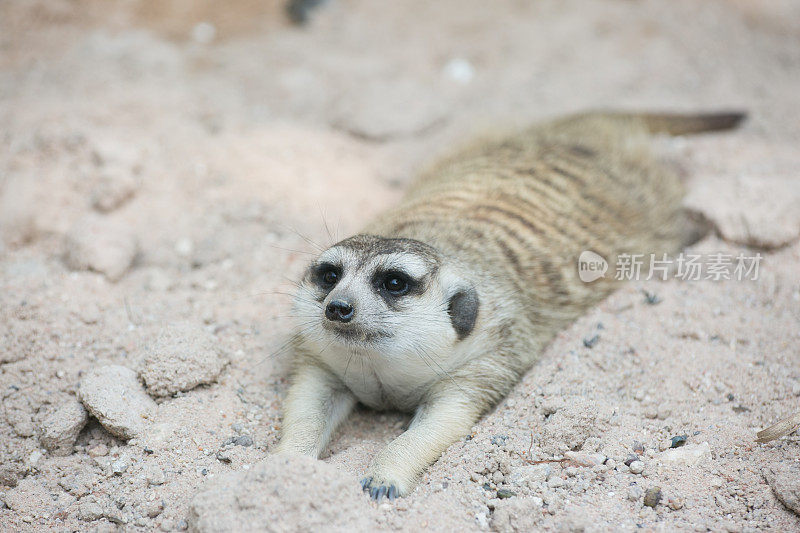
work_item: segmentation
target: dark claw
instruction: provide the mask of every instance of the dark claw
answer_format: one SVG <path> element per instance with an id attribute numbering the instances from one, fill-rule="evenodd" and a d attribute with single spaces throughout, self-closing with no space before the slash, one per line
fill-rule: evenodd
<path id="1" fill-rule="evenodd" d="M 363 491 L 367 491 L 369 488 L 372 482 L 373 478 L 371 477 L 364 477 L 360 482 Z"/>
<path id="2" fill-rule="evenodd" d="M 396 499 L 399 495 L 399 491 L 395 485 L 372 485 L 374 479 L 371 477 L 365 477 L 359 481 L 363 491 L 369 494 L 370 498 L 379 502 L 385 497 L 391 501 Z"/>

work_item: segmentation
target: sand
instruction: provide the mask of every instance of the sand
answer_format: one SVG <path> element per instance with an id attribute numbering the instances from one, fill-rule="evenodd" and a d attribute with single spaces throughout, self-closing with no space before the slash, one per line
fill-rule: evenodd
<path id="1" fill-rule="evenodd" d="M 287 23 L 280 2 L 140 1 L 122 2 L 5 0 L 0 6 L 0 474 L 0 531 L 290 530 L 295 526 L 389 530 L 787 531 L 800 529 L 797 480 L 800 437 L 792 435 L 767 444 L 755 444 L 756 431 L 800 409 L 800 3 L 794 1 L 694 0 L 504 1 L 379 2 L 330 0 L 301 28 Z M 290 284 L 316 250 L 356 231 L 373 216 L 394 204 L 415 172 L 449 147 L 486 132 L 515 128 L 558 114 L 594 107 L 672 110 L 746 109 L 751 116 L 738 132 L 656 141 L 655 148 L 687 178 L 687 204 L 716 223 L 716 230 L 688 252 L 763 255 L 758 280 L 634 280 L 559 335 L 508 398 L 478 423 L 469 438 L 453 444 L 408 497 L 375 505 L 354 489 L 376 451 L 402 430 L 408 416 L 359 409 L 335 437 L 320 464 L 291 458 L 284 468 L 268 456 L 279 435 L 288 356 L 282 348 L 291 330 Z M 674 437 L 684 437 L 684 447 L 669 448 Z"/>

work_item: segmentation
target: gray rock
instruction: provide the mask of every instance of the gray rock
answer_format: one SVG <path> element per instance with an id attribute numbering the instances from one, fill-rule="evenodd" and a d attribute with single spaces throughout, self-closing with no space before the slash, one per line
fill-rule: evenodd
<path id="1" fill-rule="evenodd" d="M 65 250 L 64 259 L 67 266 L 75 270 L 90 270 L 104 274 L 110 281 L 117 281 L 126 273 L 133 263 L 138 251 L 138 241 L 126 226 L 97 215 L 89 215 L 75 224 L 65 236 Z"/>
<path id="2" fill-rule="evenodd" d="M 3 405 L 5 418 L 18 437 L 32 437 L 35 433 L 35 428 L 32 418 L 33 410 L 27 397 L 19 393 L 4 398 L 2 403 Z"/>
<path id="3" fill-rule="evenodd" d="M 125 458 L 121 458 L 116 460 L 111 463 L 111 470 L 112 474 L 116 475 L 120 475 L 127 471 L 129 464 Z"/>
<path id="4" fill-rule="evenodd" d="M 68 455 L 72 453 L 74 444 L 80 432 L 86 424 L 88 417 L 87 413 L 82 404 L 75 399 L 70 399 L 62 404 L 42 421 L 40 441 L 45 448 L 55 455 Z"/>
<path id="5" fill-rule="evenodd" d="M 141 364 L 139 373 L 145 383 L 148 394 L 159 397 L 169 396 L 182 391 L 187 391 L 201 384 L 209 384 L 215 382 L 225 366 L 226 361 L 218 352 L 215 339 L 200 326 L 192 323 L 180 323 L 170 326 L 162 331 L 153 343 L 147 347 Z"/>
<path id="6" fill-rule="evenodd" d="M 776 496 L 785 506 L 796 514 L 800 515 L 800 468 L 791 461 L 786 461 L 776 465 L 764 468 L 764 476 Z"/>
<path id="7" fill-rule="evenodd" d="M 142 433 L 148 420 L 155 414 L 156 404 L 144 391 L 138 380 L 135 372 L 123 366 L 111 365 L 90 370 L 84 377 L 79 386 L 78 395 L 84 406 L 112 434 L 123 439 L 133 438 Z"/>
<path id="8" fill-rule="evenodd" d="M 78 518 L 84 521 L 93 521 L 98 519 L 103 516 L 103 509 L 98 503 L 94 502 L 84 502 L 80 504 L 78 511 Z"/>

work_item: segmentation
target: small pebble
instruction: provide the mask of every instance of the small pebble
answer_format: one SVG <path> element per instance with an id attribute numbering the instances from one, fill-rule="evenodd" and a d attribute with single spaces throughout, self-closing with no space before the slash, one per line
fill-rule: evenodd
<path id="1" fill-rule="evenodd" d="M 150 518 L 154 518 L 160 515 L 163 511 L 165 506 L 163 500 L 149 502 L 143 506 L 143 512 Z"/>
<path id="2" fill-rule="evenodd" d="M 630 467 L 631 463 L 635 461 L 639 461 L 639 456 L 636 454 L 628 454 L 624 462 L 625 465 Z"/>
<path id="3" fill-rule="evenodd" d="M 595 336 L 589 337 L 583 339 L 583 343 L 585 347 L 590 349 L 594 347 L 596 345 L 600 338 L 599 334 L 596 334 Z"/>
<path id="4" fill-rule="evenodd" d="M 670 509 L 674 510 L 678 510 L 684 507 L 684 502 L 682 498 L 676 496 L 674 497 L 670 497 L 668 500 L 668 505 Z"/>
<path id="5" fill-rule="evenodd" d="M 645 297 L 645 302 L 649 305 L 655 305 L 661 302 L 662 300 L 659 296 L 654 293 L 651 293 L 647 291 L 643 291 L 643 293 Z"/>
<path id="6" fill-rule="evenodd" d="M 678 436 L 672 437 L 670 445 L 670 448 L 677 448 L 682 446 L 686 444 L 688 437 L 688 435 L 680 435 Z"/>
<path id="7" fill-rule="evenodd" d="M 114 508 L 108 509 L 104 512 L 103 516 L 111 522 L 116 524 L 123 525 L 129 523 L 127 518 L 119 509 Z"/>
<path id="8" fill-rule="evenodd" d="M 632 485 L 628 488 L 627 495 L 628 500 L 633 501 L 637 501 L 642 498 L 644 493 L 641 487 L 637 485 Z"/>
<path id="9" fill-rule="evenodd" d="M 253 443 L 253 438 L 248 435 L 243 435 L 236 437 L 233 441 L 233 443 L 240 446 L 247 447 L 251 446 Z"/>
<path id="10" fill-rule="evenodd" d="M 153 468 L 147 471 L 146 477 L 147 481 L 151 485 L 161 485 L 166 482 L 165 474 L 163 470 L 159 468 Z"/>
<path id="11" fill-rule="evenodd" d="M 661 490 L 659 486 L 655 486 L 648 489 L 645 493 L 643 502 L 645 506 L 655 508 L 658 504 L 662 497 Z"/>
<path id="12" fill-rule="evenodd" d="M 629 466 L 631 473 L 636 474 L 641 474 L 644 470 L 644 463 L 641 461 L 637 460 L 632 462 Z"/>
<path id="13" fill-rule="evenodd" d="M 497 446 L 503 446 L 508 438 L 509 437 L 505 435 L 496 435 L 491 437 L 491 444 Z"/>
<path id="14" fill-rule="evenodd" d="M 92 457 L 100 457 L 108 455 L 108 448 L 105 444 L 101 443 L 96 445 L 92 446 L 87 450 L 88 454 Z"/>
<path id="15" fill-rule="evenodd" d="M 111 463 L 111 470 L 114 475 L 121 475 L 126 471 L 128 467 L 128 462 L 123 458 L 121 458 L 116 460 Z"/>

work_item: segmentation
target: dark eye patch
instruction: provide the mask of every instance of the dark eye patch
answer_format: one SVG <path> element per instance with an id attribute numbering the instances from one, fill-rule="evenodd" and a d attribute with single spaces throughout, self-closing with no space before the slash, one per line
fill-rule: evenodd
<path id="1" fill-rule="evenodd" d="M 342 267 L 328 263 L 324 263 L 313 266 L 311 270 L 311 281 L 324 290 L 329 291 L 338 283 L 342 276 Z"/>
<path id="2" fill-rule="evenodd" d="M 411 288 L 411 282 L 408 277 L 401 273 L 393 272 L 389 272 L 384 277 L 382 284 L 383 288 L 390 294 L 393 296 L 401 296 L 406 294 Z"/>
<path id="3" fill-rule="evenodd" d="M 424 285 L 421 280 L 417 280 L 402 271 L 395 270 L 377 271 L 373 279 L 373 284 L 378 291 L 385 300 L 392 300 L 410 294 L 418 294 L 424 291 Z"/>

